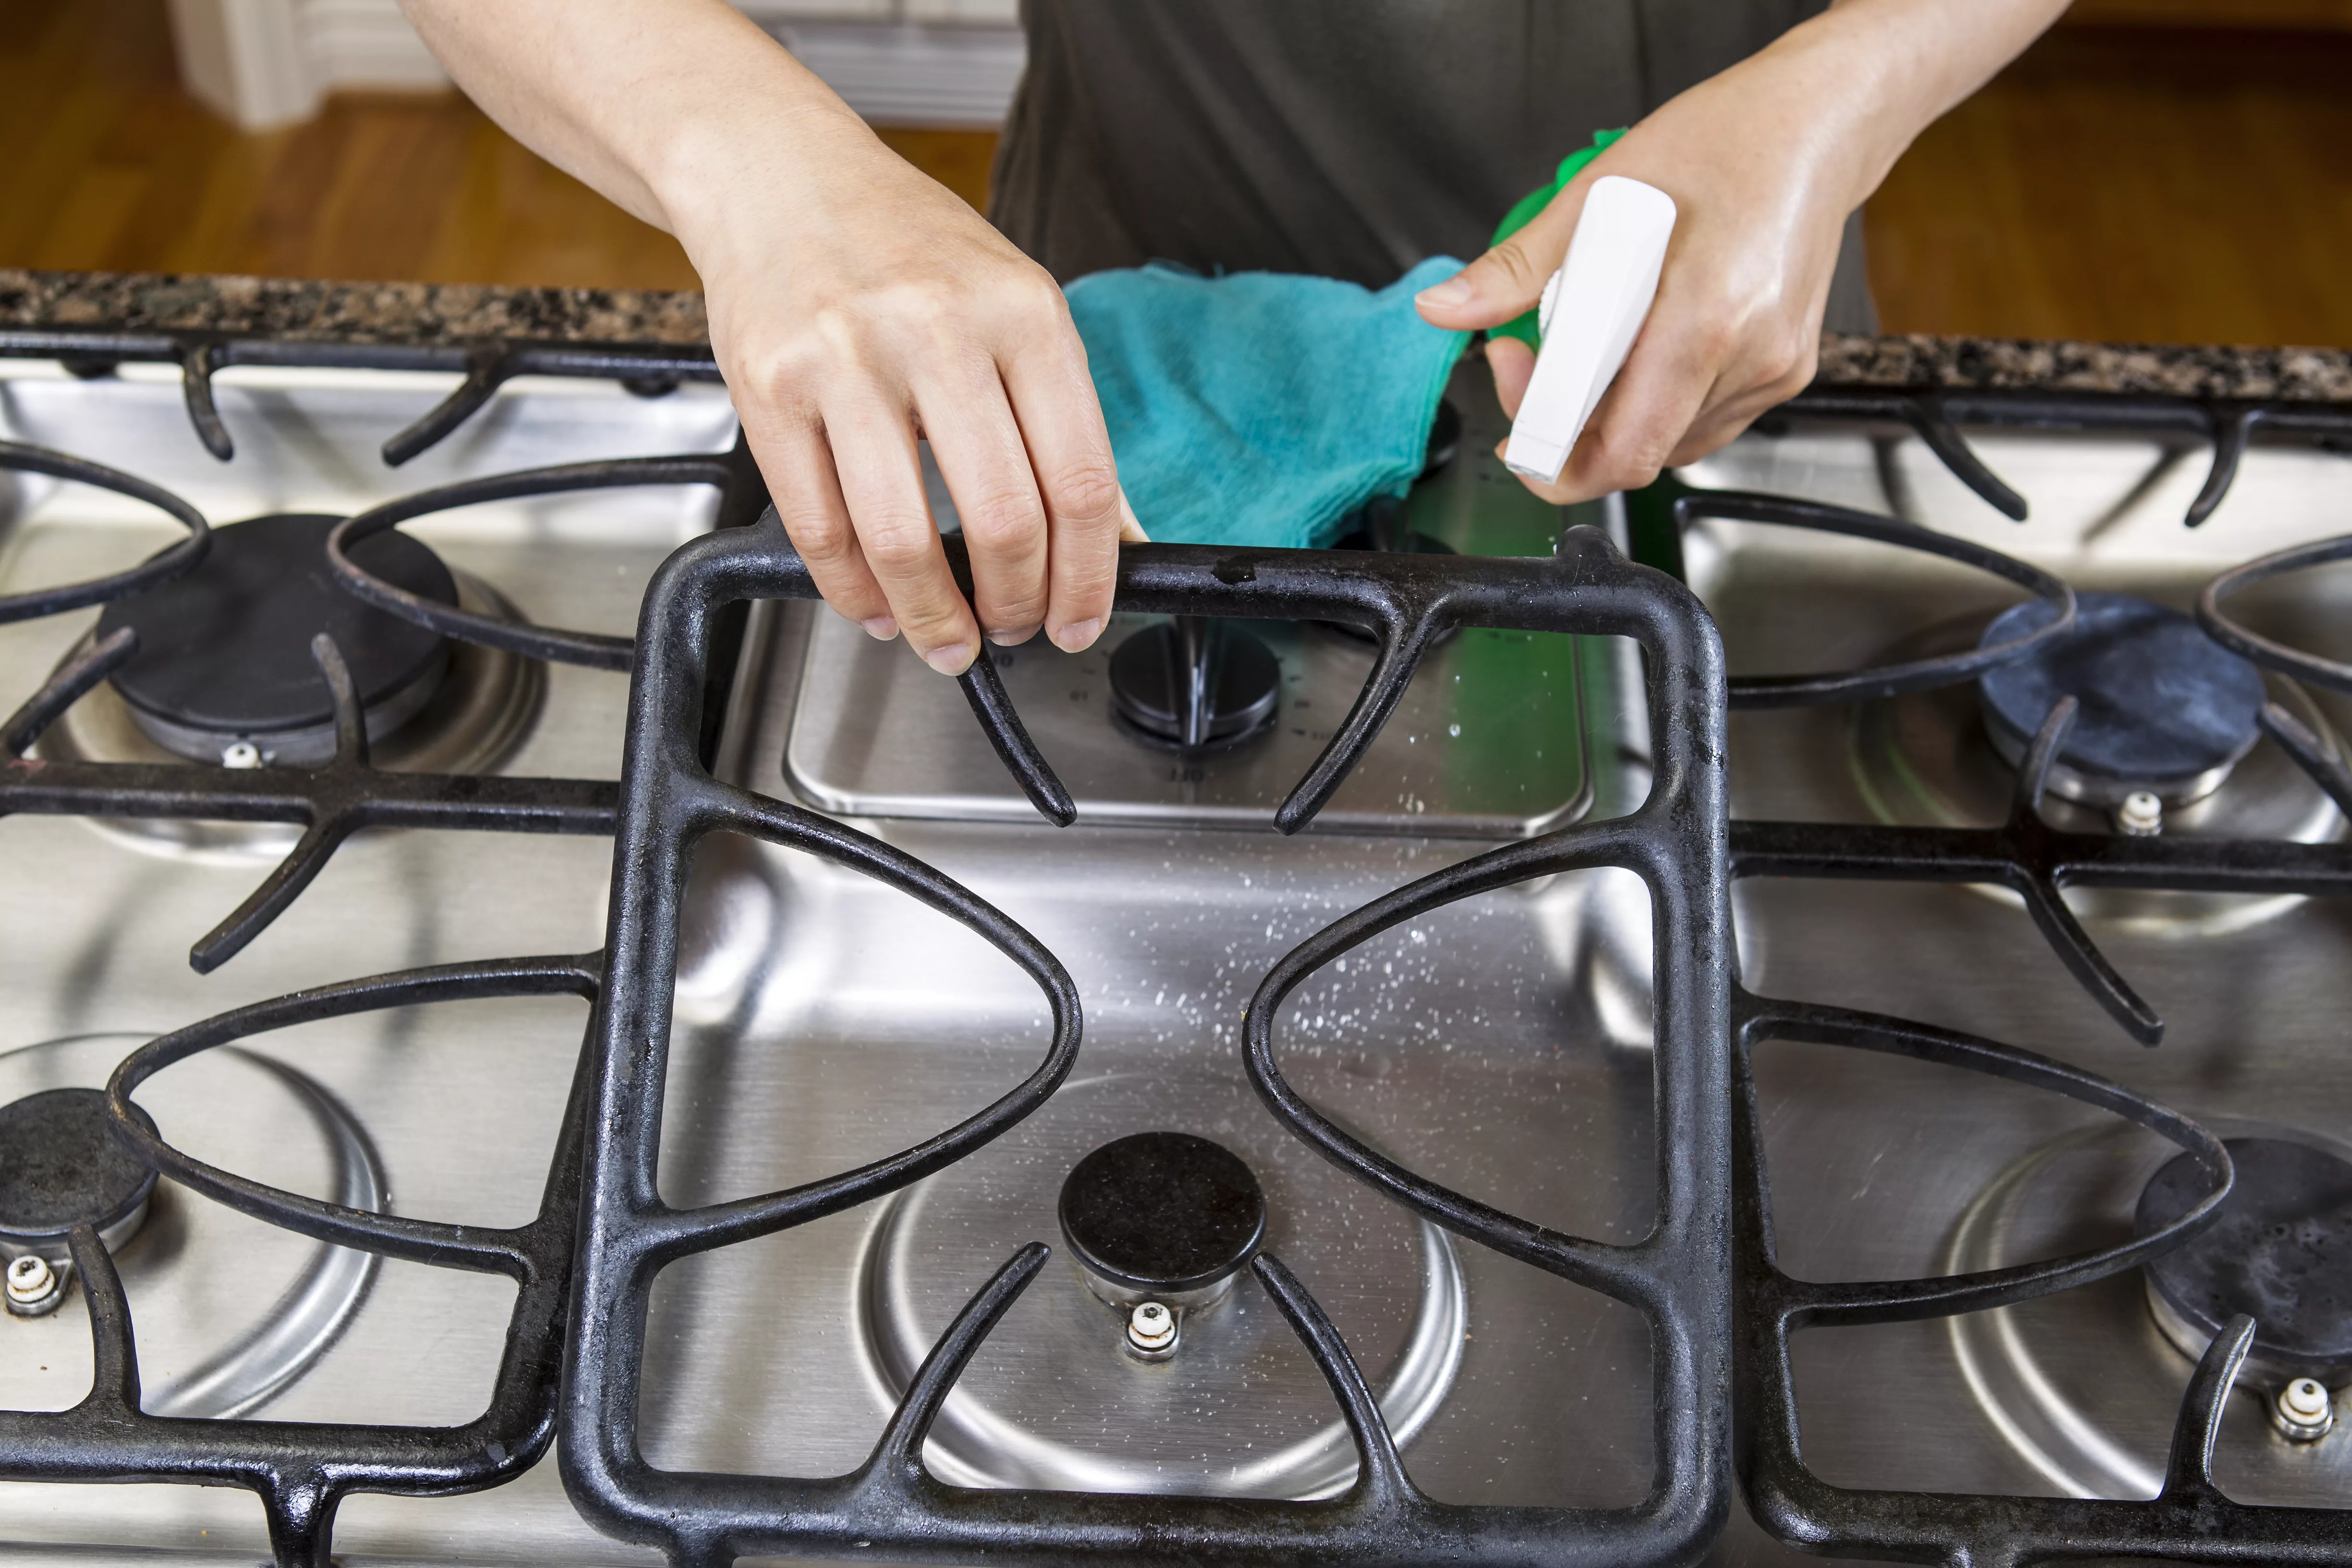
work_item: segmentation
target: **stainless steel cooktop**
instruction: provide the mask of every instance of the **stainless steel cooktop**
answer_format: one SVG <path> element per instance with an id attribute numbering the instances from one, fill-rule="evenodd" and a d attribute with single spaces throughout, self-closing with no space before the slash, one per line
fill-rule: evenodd
<path id="1" fill-rule="evenodd" d="M 1079 800 L 1076 827 L 1039 824 L 948 684 L 815 607 L 756 607 L 719 752 L 723 777 L 835 813 L 951 875 L 1031 930 L 1071 971 L 1087 1012 L 1078 1068 L 1046 1108 L 972 1159 L 885 1201 L 667 1268 L 655 1292 L 642 1415 L 648 1458 L 666 1467 L 828 1475 L 865 1458 L 917 1360 L 980 1279 L 1022 1241 L 1054 1240 L 1061 1179 L 1089 1149 L 1152 1127 L 1199 1132 L 1242 1154 L 1265 1189 L 1270 1238 L 1356 1348 L 1420 1486 L 1444 1501 L 1626 1505 L 1651 1475 L 1650 1348 L 1635 1312 L 1422 1225 L 1328 1167 L 1268 1118 L 1242 1074 L 1238 1025 L 1257 979 L 1298 941 L 1373 896 L 1507 837 L 1627 812 L 1648 788 L 1636 661 L 1615 641 L 1464 634 L 1425 668 L 1369 760 L 1311 834 L 1278 838 L 1264 823 L 1361 679 L 1371 650 L 1311 624 L 1268 633 L 1285 672 L 1276 732 L 1251 749 L 1177 760 L 1110 728 L 1100 653 L 1066 657 L 1037 642 L 1001 661 L 1017 706 Z M 1630 1242 L 1654 1219 L 1648 899 L 1630 874 L 1602 871 L 1481 897 L 1374 940 L 1288 1004 L 1283 1049 L 1293 1081 L 1359 1135 L 1433 1179 L 1570 1232 Z M 2011 895 L 1970 886 L 1755 879 L 1737 886 L 1739 957 L 1749 990 L 1897 1014 L 2022 1045 L 2116 1079 L 2212 1126 L 2352 1152 L 2352 1069 L 2342 1065 L 2352 914 L 2328 900 L 2178 893 L 2072 895 L 2093 937 L 2170 1020 L 2160 1048 L 2137 1046 L 2070 979 Z M 599 945 L 610 848 L 605 839 L 374 832 L 348 845 L 289 913 L 215 975 L 191 973 L 184 948 L 248 891 L 292 835 L 17 816 L 0 820 L 0 1097 L 98 1082 L 137 1040 L 247 1001 L 394 967 Z M 1032 1058 L 1042 1009 L 1028 980 L 954 922 L 807 856 L 713 838 L 698 858 L 680 976 L 660 1183 L 679 1205 L 759 1193 L 877 1156 L 975 1110 Z M 2062 1100 L 1889 1058 L 1773 1042 L 1758 1058 L 1782 1266 L 1811 1279 L 1873 1279 L 1996 1266 L 2117 1239 L 2169 1145 Z M 395 1012 L 261 1037 L 162 1076 L 140 1098 L 170 1139 L 223 1164 L 353 1205 L 497 1226 L 534 1211 L 580 1036 L 578 1005 L 530 1000 Z M 2190 1362 L 2158 1332 L 2137 1273 L 2013 1309 L 1794 1340 L 1807 1461 L 1836 1483 L 2051 1496 L 2151 1495 Z M 1246 1282 L 1160 1365 L 1125 1356 L 1085 1283 L 1057 1258 L 982 1350 L 929 1445 L 933 1468 L 965 1484 L 1255 1496 L 1328 1496 L 1353 1471 L 1321 1376 Z M 456 1423 L 487 1399 L 512 1286 L 324 1247 L 163 1184 L 121 1259 L 158 1411 Z M 0 436 L 69 448 L 175 489 L 219 522 L 270 511 L 343 512 L 451 479 L 589 458 L 726 448 L 735 427 L 713 388 L 643 400 L 600 383 L 518 380 L 450 441 L 392 473 L 372 447 L 447 391 L 446 375 L 243 368 L 218 378 L 241 456 L 220 465 L 189 434 L 174 382 L 129 367 L 112 382 L 0 362 Z M 2182 607 L 2226 565 L 2343 530 L 2344 457 L 2257 446 L 2214 519 L 2184 531 L 2200 454 L 2158 438 L 1972 432 L 1979 452 L 2033 503 L 2029 524 L 1998 515 L 1907 433 L 1818 421 L 1744 438 L 1682 478 L 1895 513 L 2103 588 Z M 1689 580 L 1721 624 L 1733 673 L 1848 668 L 1968 645 L 2017 593 L 1979 574 L 1856 540 L 1709 520 L 1683 538 Z M 1736 816 L 1936 824 L 1998 821 L 2007 777 L 1962 689 L 1836 708 L 1733 715 L 1729 774 Z M 712 518 L 699 491 L 660 488 L 476 507 L 413 526 L 457 571 L 537 621 L 624 633 L 652 568 Z M 125 1563 L 160 1550 L 246 1563 L 266 1551 L 257 1505 L 233 1489 L 0 1485 L 0 1536 L 16 1558 Z M 641 1562 L 572 1512 L 549 1460 L 502 1489 L 429 1501 L 355 1496 L 341 1507 L 338 1553 L 359 1562 Z M 0 593 L 124 565 L 174 536 L 146 510 L 78 488 L 20 479 L 0 496 Z M 1488 456 L 1500 418 L 1465 376 L 1463 457 L 1408 503 L 1411 527 L 1467 552 L 1546 553 L 1558 526 Z M 493 771 L 603 778 L 617 773 L 626 677 L 554 665 Z M 2228 1407 L 2219 1476 L 2241 1500 L 2330 1504 L 2344 1496 L 2352 1435 L 2287 1443 L 2249 1392 Z M 2264 749 L 2165 831 L 2342 837 L 2326 796 Z M 88 1385 L 89 1337 L 74 1309 L 0 1324 L 0 1405 L 60 1409 Z M 2244 595 L 2257 627 L 2345 657 L 2352 569 L 2335 567 Z M 89 632 L 95 611 L 0 627 L 0 675 L 27 691 Z M 1711 1562 L 1795 1562 L 1736 1509 Z M 2348 732 L 2345 702 L 2294 698 L 2324 736 Z"/>
<path id="2" fill-rule="evenodd" d="M 1967 886 L 1758 879 L 1737 889 L 1745 983 L 1751 989 L 1916 1018 L 2023 1046 L 2116 1079 L 2231 1137 L 2255 1131 L 2340 1151 L 2352 1129 L 2352 1080 L 2342 1063 L 2347 911 L 2332 900 L 2079 889 L 2068 899 L 2101 948 L 2167 1016 L 2163 1045 L 2137 1046 L 2075 984 L 2006 891 Z M 1985 1079 L 1858 1052 L 1774 1042 L 1758 1054 L 1782 1266 L 1819 1280 L 1902 1278 L 2023 1262 L 2128 1238 L 2140 1190 L 2176 1148 L 2085 1108 Z M 2192 1363 L 2158 1333 L 2137 1272 L 2023 1305 L 1948 1320 L 1800 1334 L 1792 1343 L 1810 1468 L 1840 1485 L 2075 1497 L 2153 1497 Z M 2032 502 L 2032 521 L 2014 524 L 1963 489 L 1914 440 L 1821 432 L 1742 441 L 1685 476 L 1698 485 L 1802 494 L 1911 518 L 2058 571 L 2079 590 L 2123 591 L 2186 610 L 2202 585 L 2235 562 L 2341 531 L 2345 459 L 2326 452 L 2257 451 L 2218 514 L 2194 532 L 2180 522 L 2203 475 L 2202 450 L 2149 440 L 1979 435 L 1974 444 Z M 1692 580 L 1722 626 L 1733 669 L 1843 668 L 1916 651 L 1925 635 L 1970 641 L 2011 594 L 1979 575 L 1900 551 L 1768 527 L 1707 522 L 1684 541 Z M 2007 810 L 2005 778 L 1964 689 L 1835 709 L 1733 715 L 1731 774 L 1736 817 L 1991 824 Z M 2350 1447 L 2341 1429 L 2315 1444 L 2288 1443 L 2271 1428 L 2260 1392 L 2240 1391 L 2227 1406 L 2216 1476 L 2240 1501 L 2340 1504 Z M 2167 832 L 2341 838 L 2343 819 L 2302 773 L 2258 752 L 2203 806 L 2174 815 Z M 2265 631 L 2343 655 L 2352 575 L 2326 569 L 2245 601 Z M 1722 1551 L 1732 1561 L 1792 1559 L 1737 1514 Z M 2341 699 L 2320 696 L 2317 715 L 2339 735 L 2351 716 Z M 2053 800 L 2051 815 L 2092 823 L 2097 816 Z"/>

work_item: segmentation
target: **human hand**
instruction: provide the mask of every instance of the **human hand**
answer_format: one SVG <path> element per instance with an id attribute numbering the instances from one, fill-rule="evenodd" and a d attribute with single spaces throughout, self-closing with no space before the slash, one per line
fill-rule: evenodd
<path id="1" fill-rule="evenodd" d="M 827 601 L 879 637 L 900 632 L 935 668 L 960 674 L 977 655 L 981 630 L 1005 644 L 1024 641 L 1040 627 L 1066 650 L 1091 645 L 1108 616 L 1118 539 L 1142 537 L 1124 500 L 1080 342 L 1055 282 L 958 199 L 888 151 L 837 96 L 727 0 L 402 0 L 404 12 L 464 89 L 517 136 L 639 217 L 677 236 L 705 282 L 714 353 L 782 520 Z M 968 606 L 953 581 L 925 500 L 915 443 L 927 437 L 956 504 L 970 552 L 974 599 Z"/>
<path id="2" fill-rule="evenodd" d="M 803 140 L 792 172 L 748 169 L 729 191 L 698 195 L 678 230 L 706 284 L 713 347 L 782 521 L 828 603 L 878 637 L 905 633 L 913 649 L 942 673 L 960 674 L 977 655 L 981 633 L 1003 645 L 1024 642 L 1043 626 L 1054 644 L 1073 652 L 1091 645 L 1108 619 L 1118 539 L 1141 536 L 1125 502 L 1082 346 L 1055 281 L 956 197 L 851 123 L 829 129 L 814 153 Z M 923 491 L 916 442 L 927 438 L 954 500 L 970 552 L 973 596 L 969 607 L 951 577 Z"/>
<path id="3" fill-rule="evenodd" d="M 2063 0 L 1844 0 L 1761 52 L 1666 102 L 1586 166 L 1533 220 L 1456 276 L 1418 297 L 1423 317 L 1452 331 L 1497 327 L 1532 308 L 1564 258 L 1591 183 L 1605 175 L 1629 175 L 1672 195 L 1679 212 L 1652 313 L 1554 484 L 1521 478 L 1536 494 L 1562 504 L 1648 485 L 1664 468 L 1688 463 L 1729 442 L 1759 415 L 1801 390 L 1814 375 L 1822 321 L 1845 217 L 1868 196 L 1916 132 L 1991 74 L 2063 10 Z M 1486 349 L 1504 412 L 1515 418 L 1534 370 L 1535 353 L 1515 339 L 1495 337 Z"/>

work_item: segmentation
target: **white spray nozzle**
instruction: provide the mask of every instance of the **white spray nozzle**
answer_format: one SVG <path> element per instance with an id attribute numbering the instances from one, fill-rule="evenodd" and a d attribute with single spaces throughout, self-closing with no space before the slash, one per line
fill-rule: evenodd
<path id="1" fill-rule="evenodd" d="M 1547 285 L 1538 311 L 1542 339 L 1537 363 L 1505 451 L 1505 462 L 1512 471 L 1546 483 L 1555 482 L 1591 414 L 1622 366 L 1654 298 L 1677 210 L 1671 197 L 1654 187 L 1622 176 L 1604 176 L 1591 185 L 1564 262 Z"/>

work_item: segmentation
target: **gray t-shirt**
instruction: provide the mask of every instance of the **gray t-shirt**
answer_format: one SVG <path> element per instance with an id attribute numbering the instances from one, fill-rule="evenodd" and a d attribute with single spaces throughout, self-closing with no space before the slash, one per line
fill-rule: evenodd
<path id="1" fill-rule="evenodd" d="M 1477 256 L 1502 216 L 1597 130 L 1630 125 L 1671 97 L 1759 50 L 1827 0 L 1022 0 L 1030 61 L 998 152 L 990 216 L 998 227 L 1061 279 L 1162 258 L 1202 269 L 1302 271 L 1381 286 L 1429 255 Z M 1825 323 L 1833 331 L 1874 331 L 1857 218 L 1849 222 Z"/>

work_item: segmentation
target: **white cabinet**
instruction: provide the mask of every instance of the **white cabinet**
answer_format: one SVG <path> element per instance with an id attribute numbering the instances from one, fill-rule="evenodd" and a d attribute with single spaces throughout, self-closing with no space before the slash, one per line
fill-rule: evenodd
<path id="1" fill-rule="evenodd" d="M 1016 20 L 1018 0 L 737 0 L 742 8 L 869 120 L 880 124 L 991 127 L 1002 122 L 1026 58 Z M 196 97 L 247 130 L 268 129 L 309 118 L 327 93 L 341 88 L 432 90 L 447 87 L 447 79 L 403 17 L 395 0 L 169 0 L 182 80 Z"/>
<path id="2" fill-rule="evenodd" d="M 1017 0 L 735 0 L 866 119 L 876 124 L 992 128 L 1002 122 L 1022 73 L 1026 55 L 1018 25 Z"/>
<path id="3" fill-rule="evenodd" d="M 170 0 L 169 13 L 182 81 L 194 96 L 248 131 L 266 129 L 310 118 L 325 94 L 340 88 L 427 91 L 448 87 L 448 79 L 401 15 L 396 0 Z"/>

